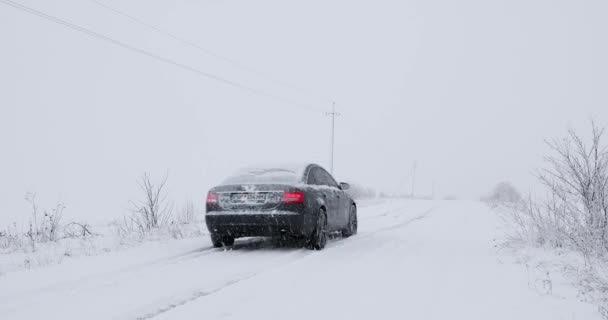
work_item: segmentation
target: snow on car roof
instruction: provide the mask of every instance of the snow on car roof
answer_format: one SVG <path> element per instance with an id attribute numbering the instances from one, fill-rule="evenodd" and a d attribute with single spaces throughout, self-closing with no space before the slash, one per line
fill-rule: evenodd
<path id="1" fill-rule="evenodd" d="M 304 172 L 310 164 L 269 164 L 265 165 L 258 165 L 246 167 L 239 170 L 222 183 L 226 185 L 231 184 L 294 184 L 301 183 L 303 178 Z"/>

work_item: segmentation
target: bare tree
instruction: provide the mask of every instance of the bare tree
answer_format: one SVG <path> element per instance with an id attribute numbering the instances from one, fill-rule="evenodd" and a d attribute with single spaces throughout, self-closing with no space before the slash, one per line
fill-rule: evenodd
<path id="1" fill-rule="evenodd" d="M 585 254 L 586 256 L 593 253 L 602 255 L 608 251 L 608 155 L 607 148 L 600 143 L 605 130 L 592 122 L 591 137 L 588 144 L 575 130 L 569 130 L 566 138 L 546 141 L 553 152 L 551 156 L 545 158 L 547 166 L 539 172 L 538 179 L 549 189 L 550 197 L 541 204 L 530 203 L 524 208 L 523 212 L 532 224 L 527 226 L 544 239 L 552 239 L 553 244 L 568 242 Z"/>
<path id="2" fill-rule="evenodd" d="M 129 224 L 137 226 L 140 232 L 145 232 L 167 224 L 173 212 L 173 205 L 168 199 L 168 194 L 165 189 L 168 178 L 167 174 L 158 185 L 153 183 L 149 173 L 144 173 L 138 182 L 140 189 L 144 195 L 143 200 L 135 202 L 131 202 L 132 208 L 132 215 Z"/>

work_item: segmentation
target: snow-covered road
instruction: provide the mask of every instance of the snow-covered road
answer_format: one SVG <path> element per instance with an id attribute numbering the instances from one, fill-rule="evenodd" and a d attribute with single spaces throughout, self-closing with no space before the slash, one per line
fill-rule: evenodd
<path id="1" fill-rule="evenodd" d="M 591 320 L 600 319 L 593 306 L 557 294 L 531 289 L 529 276 L 524 267 L 498 252 L 495 245 L 500 239 L 499 218 L 481 203 L 460 201 L 392 201 L 363 204 L 359 210 L 360 220 L 359 235 L 348 239 L 336 239 L 330 242 L 325 250 L 316 252 L 298 248 L 275 247 L 268 241 L 261 239 L 239 240 L 231 251 L 212 249 L 207 238 L 151 243 L 129 250 L 73 260 L 57 266 L 6 274 L 0 277 L 0 319 L 330 319 L 532 319 L 536 320 L 577 319 Z"/>

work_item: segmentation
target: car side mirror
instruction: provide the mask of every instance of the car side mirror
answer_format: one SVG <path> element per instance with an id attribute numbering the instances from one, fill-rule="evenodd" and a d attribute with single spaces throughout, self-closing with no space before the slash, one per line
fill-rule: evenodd
<path id="1" fill-rule="evenodd" d="M 350 188 L 350 185 L 347 183 L 342 182 L 340 183 L 340 187 L 342 190 L 346 190 Z"/>

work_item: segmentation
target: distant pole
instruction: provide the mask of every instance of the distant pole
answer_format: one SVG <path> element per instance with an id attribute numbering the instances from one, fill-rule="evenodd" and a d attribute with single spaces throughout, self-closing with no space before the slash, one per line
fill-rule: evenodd
<path id="1" fill-rule="evenodd" d="M 330 171 L 333 176 L 334 172 L 334 156 L 335 136 L 335 118 L 341 114 L 335 112 L 335 102 L 333 102 L 332 105 L 332 112 L 326 113 L 326 115 L 330 115 L 332 117 L 331 124 L 331 141 L 330 162 Z"/>
<path id="2" fill-rule="evenodd" d="M 412 168 L 412 182 L 411 193 L 411 197 L 413 200 L 415 193 L 415 182 L 416 178 L 417 162 L 415 161 Z"/>

